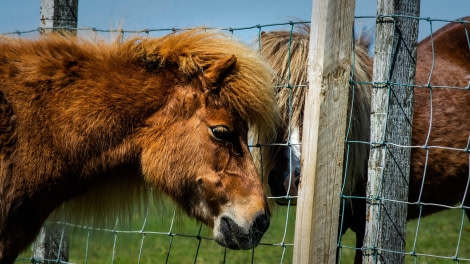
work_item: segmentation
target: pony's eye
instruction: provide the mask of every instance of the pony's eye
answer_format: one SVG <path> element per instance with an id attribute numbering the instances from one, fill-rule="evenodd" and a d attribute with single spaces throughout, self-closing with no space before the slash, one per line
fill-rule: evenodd
<path id="1" fill-rule="evenodd" d="M 228 127 L 221 125 L 217 126 L 215 126 L 210 128 L 211 132 L 215 139 L 219 140 L 228 141 L 230 137 L 230 132 L 228 128 Z"/>

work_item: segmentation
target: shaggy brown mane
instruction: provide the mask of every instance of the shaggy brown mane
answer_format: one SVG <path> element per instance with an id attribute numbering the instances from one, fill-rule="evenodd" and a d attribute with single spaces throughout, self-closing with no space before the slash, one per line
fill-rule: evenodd
<path id="1" fill-rule="evenodd" d="M 259 92 L 273 90 L 271 83 L 272 75 L 269 65 L 263 63 L 264 58 L 255 54 L 249 47 L 233 40 L 228 41 L 227 36 L 198 30 L 192 30 L 173 35 L 168 35 L 157 40 L 135 39 L 131 42 L 135 43 L 134 50 L 137 57 L 142 57 L 146 63 L 154 63 L 159 65 L 176 64 L 181 72 L 185 73 L 189 77 L 198 72 L 202 72 L 215 61 L 222 59 L 230 55 L 234 55 L 241 66 L 237 70 L 237 74 L 220 93 L 222 100 L 229 103 L 229 107 L 233 108 L 257 130 L 275 134 L 274 128 L 278 121 L 277 110 L 265 102 L 271 102 L 275 99 L 265 96 L 273 93 Z"/>
<path id="2" fill-rule="evenodd" d="M 143 63 L 156 70 L 173 64 L 177 66 L 179 70 L 189 78 L 198 72 L 202 72 L 215 61 L 234 55 L 241 66 L 237 71 L 237 76 L 232 79 L 220 95 L 222 100 L 229 103 L 229 107 L 233 108 L 256 129 L 271 134 L 275 134 L 274 128 L 278 121 L 277 110 L 271 107 L 274 99 L 267 96 L 271 94 L 272 87 L 271 83 L 272 75 L 269 65 L 264 63 L 264 58 L 256 55 L 251 48 L 220 32 L 195 29 L 175 34 L 170 34 L 157 39 L 147 38 L 132 38 L 122 41 L 117 40 L 111 43 L 104 41 L 95 42 L 85 39 L 67 38 L 60 35 L 52 34 L 38 41 L 26 39 L 0 37 L 0 47 L 2 51 L 0 55 L 0 62 L 16 58 L 20 60 L 26 55 L 33 66 L 36 60 L 45 64 L 63 63 L 64 57 L 73 60 L 99 60 L 101 69 L 95 69 L 99 71 L 106 71 L 106 67 L 122 67 L 134 63 Z M 40 69 L 29 69 L 31 77 L 35 77 L 34 71 Z M 62 65 L 67 68 L 72 65 Z"/>
<path id="3" fill-rule="evenodd" d="M 278 88 L 277 99 L 278 105 L 281 110 L 283 120 L 289 120 L 289 105 L 285 102 L 289 101 L 290 94 L 292 91 L 292 105 L 296 105 L 290 118 L 293 125 L 299 125 L 303 120 L 303 111 L 305 99 L 305 92 L 308 81 L 303 67 L 297 64 L 304 64 L 304 59 L 308 57 L 309 41 L 309 37 L 310 30 L 308 25 L 300 24 L 292 33 L 289 31 L 280 31 L 262 32 L 261 39 L 261 52 L 266 58 L 268 62 L 274 69 L 276 73 L 274 83 Z"/>

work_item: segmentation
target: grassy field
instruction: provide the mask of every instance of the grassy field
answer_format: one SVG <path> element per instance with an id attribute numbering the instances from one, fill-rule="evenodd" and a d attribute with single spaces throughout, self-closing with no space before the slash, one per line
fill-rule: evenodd
<path id="1" fill-rule="evenodd" d="M 456 255 L 462 221 L 462 210 L 456 209 L 452 210 L 446 210 L 436 214 L 422 218 L 419 224 L 419 229 L 417 235 L 418 220 L 409 221 L 407 225 L 407 237 L 405 263 L 409 264 L 413 263 L 428 264 L 455 263 L 470 263 L 470 224 L 465 215 L 464 217 L 462 233 L 458 250 L 458 255 L 460 262 L 453 261 L 452 258 Z M 354 249 L 342 248 L 343 258 L 342 263 L 352 263 L 354 256 Z M 348 247 L 355 247 L 354 233 L 348 231 L 343 238 L 342 244 Z M 412 251 L 416 252 L 416 256 L 411 256 Z"/>
<path id="2" fill-rule="evenodd" d="M 164 214 L 159 214 L 155 211 L 150 213 L 144 226 L 143 218 L 137 215 L 131 224 L 119 225 L 115 227 L 111 226 L 108 230 L 99 230 L 80 228 L 72 228 L 70 232 L 69 261 L 73 263 L 111 263 L 122 264 L 127 263 L 176 263 L 231 263 L 235 264 L 258 263 L 282 263 L 292 263 L 292 258 L 295 216 L 295 206 L 288 211 L 286 207 L 281 207 L 274 210 L 270 228 L 265 234 L 260 245 L 253 250 L 240 251 L 226 250 L 212 240 L 212 230 L 188 218 L 181 212 L 176 212 L 176 219 L 172 222 L 173 210 L 165 210 Z M 31 252 L 27 250 L 21 254 L 15 263 L 30 263 Z M 286 228 L 286 215 L 290 217 Z"/>
<path id="3" fill-rule="evenodd" d="M 177 213 L 177 221 L 172 221 L 172 214 L 171 210 L 163 214 L 151 213 L 148 218 L 142 233 L 143 218 L 136 216 L 133 224 L 113 227 L 106 231 L 89 229 L 75 228 L 70 231 L 70 263 L 139 263 L 173 263 L 241 263 L 292 263 L 294 226 L 295 222 L 295 207 L 289 210 L 283 207 L 274 210 L 270 228 L 263 238 L 262 243 L 255 250 L 241 251 L 226 250 L 210 239 L 212 231 L 189 219 L 182 213 Z M 462 210 L 447 210 L 421 220 L 418 233 L 416 237 L 417 220 L 408 222 L 406 263 L 457 263 L 451 260 L 456 253 L 459 234 L 462 218 Z M 341 263 L 351 263 L 354 256 L 354 250 L 347 247 L 354 247 L 354 234 L 349 230 L 342 239 L 343 246 Z M 457 257 L 470 259 L 470 227 L 467 219 L 465 219 L 462 237 Z M 16 263 L 26 263 L 30 261 L 31 252 L 24 252 Z M 414 249 L 418 256 L 413 258 L 409 253 Z M 286 215 L 290 216 L 286 227 Z M 470 263 L 463 261 L 459 263 Z"/>

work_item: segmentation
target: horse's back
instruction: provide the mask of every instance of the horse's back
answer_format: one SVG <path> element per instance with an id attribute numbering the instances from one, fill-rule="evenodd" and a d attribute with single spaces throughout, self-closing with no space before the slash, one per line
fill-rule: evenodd
<path id="1" fill-rule="evenodd" d="M 413 132 L 413 145 L 424 146 L 419 149 L 413 149 L 412 164 L 412 174 L 410 188 L 410 201 L 415 202 L 418 198 L 423 177 L 426 176 L 421 201 L 450 205 L 454 205 L 462 200 L 468 174 L 468 154 L 463 151 L 467 146 L 470 134 L 470 112 L 467 108 L 470 103 L 470 92 L 464 89 L 458 89 L 469 85 L 470 71 L 470 49 L 464 26 L 459 23 L 450 23 L 419 43 L 416 78 L 416 85 L 421 86 L 429 86 L 434 88 L 415 88 Z M 428 208 L 423 214 L 431 213 L 440 209 L 438 208 Z M 410 218 L 417 217 L 414 210 L 410 210 Z M 448 148 L 456 148 L 461 150 L 452 150 Z M 469 20 L 470 16 L 462 19 Z M 426 151 L 428 155 L 426 162 Z M 444 148 L 434 148 L 438 146 Z"/>
<path id="2" fill-rule="evenodd" d="M 419 43 L 418 50 L 417 73 L 417 84 L 426 84 L 432 69 L 432 77 L 430 81 L 431 85 L 436 86 L 457 86 L 462 87 L 467 86 L 470 78 L 470 51 L 468 35 L 465 24 L 455 23 L 450 23 L 426 38 Z M 470 21 L 470 17 L 466 17 L 461 20 Z"/>

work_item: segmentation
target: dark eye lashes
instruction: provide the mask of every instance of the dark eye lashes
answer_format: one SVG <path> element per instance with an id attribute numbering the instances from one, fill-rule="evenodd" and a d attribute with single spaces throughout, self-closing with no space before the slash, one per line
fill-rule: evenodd
<path id="1" fill-rule="evenodd" d="M 229 127 L 223 126 L 213 126 L 215 127 L 211 127 L 211 131 L 213 135 L 216 139 L 221 140 L 227 141 L 228 140 L 230 136 L 230 132 L 228 128 Z"/>

